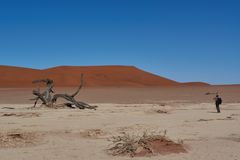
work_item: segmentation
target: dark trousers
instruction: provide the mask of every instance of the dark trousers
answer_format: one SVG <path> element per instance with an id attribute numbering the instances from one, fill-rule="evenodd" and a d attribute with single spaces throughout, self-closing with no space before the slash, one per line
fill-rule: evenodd
<path id="1" fill-rule="evenodd" d="M 220 113 L 220 109 L 219 104 L 216 104 L 216 108 L 218 113 Z"/>

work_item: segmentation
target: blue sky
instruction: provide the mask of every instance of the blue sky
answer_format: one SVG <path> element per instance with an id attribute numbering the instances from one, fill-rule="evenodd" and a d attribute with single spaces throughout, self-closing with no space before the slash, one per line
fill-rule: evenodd
<path id="1" fill-rule="evenodd" d="M 100 0 L 88 0 L 84 1 L 78 0 L 20 0 L 0 0 L 0 64 L 37 68 L 46 68 L 61 65 L 133 65 L 150 72 L 182 82 L 191 81 L 203 81 L 214 84 L 224 84 L 240 83 L 240 76 L 239 72 L 240 64 L 240 1 L 236 0 Z"/>

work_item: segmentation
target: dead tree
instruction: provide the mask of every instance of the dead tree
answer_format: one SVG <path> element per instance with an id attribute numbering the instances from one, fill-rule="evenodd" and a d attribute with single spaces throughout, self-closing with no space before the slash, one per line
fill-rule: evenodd
<path id="1" fill-rule="evenodd" d="M 32 107 L 35 107 L 39 100 L 41 100 L 43 105 L 50 108 L 54 108 L 65 107 L 73 108 L 86 109 L 84 108 L 90 109 L 94 109 L 94 110 L 98 107 L 96 106 L 92 106 L 86 103 L 79 101 L 76 100 L 75 97 L 83 87 L 83 74 L 81 74 L 81 81 L 77 91 L 70 95 L 71 94 L 53 94 L 54 92 L 53 90 L 54 84 L 53 80 L 50 79 L 38 80 L 33 81 L 32 83 L 36 84 L 39 83 L 45 83 L 46 85 L 46 89 L 42 92 L 40 92 L 40 89 L 34 90 L 32 92 L 36 97 L 33 99 L 30 100 L 35 100 L 34 106 Z M 66 103 L 56 105 L 57 101 L 60 98 L 64 99 L 68 102 Z"/>

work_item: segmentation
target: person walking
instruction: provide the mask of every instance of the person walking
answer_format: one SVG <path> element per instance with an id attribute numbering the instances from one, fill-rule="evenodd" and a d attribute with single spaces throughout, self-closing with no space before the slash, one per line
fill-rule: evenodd
<path id="1" fill-rule="evenodd" d="M 216 108 L 218 113 L 220 113 L 220 105 L 222 104 L 222 100 L 220 96 L 217 94 L 215 98 L 214 97 Z"/>

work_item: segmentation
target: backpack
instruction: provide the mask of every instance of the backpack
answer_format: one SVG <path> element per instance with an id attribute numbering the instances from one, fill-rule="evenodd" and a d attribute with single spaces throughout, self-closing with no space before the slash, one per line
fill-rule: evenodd
<path id="1" fill-rule="evenodd" d="M 218 98 L 218 103 L 221 104 L 222 104 L 222 99 L 220 98 Z"/>

